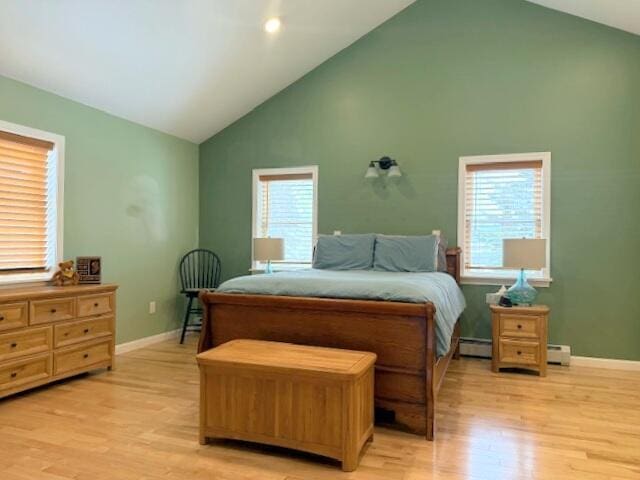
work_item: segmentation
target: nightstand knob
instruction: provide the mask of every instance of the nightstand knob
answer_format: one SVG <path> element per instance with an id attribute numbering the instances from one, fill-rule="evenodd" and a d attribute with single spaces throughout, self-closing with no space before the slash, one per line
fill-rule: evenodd
<path id="1" fill-rule="evenodd" d="M 51 309 L 51 314 L 55 314 L 57 311 L 55 308 L 53 309 Z"/>
<path id="2" fill-rule="evenodd" d="M 15 348 L 17 347 L 17 343 L 12 343 L 11 346 L 11 348 Z"/>
<path id="3" fill-rule="evenodd" d="M 96 302 L 95 304 L 94 302 L 94 307 L 98 307 L 99 305 L 100 304 Z"/>
<path id="4" fill-rule="evenodd" d="M 5 319 L 5 317 L 0 315 L 0 321 L 1 321 Z"/>
<path id="5" fill-rule="evenodd" d="M 17 375 L 17 373 L 16 372 L 12 372 L 11 374 L 11 378 L 15 378 Z"/>
<path id="6" fill-rule="evenodd" d="M 517 353 L 517 355 L 521 355 L 522 353 L 522 352 L 518 350 Z"/>
<path id="7" fill-rule="evenodd" d="M 520 324 L 518 324 L 517 327 L 518 329 L 522 329 L 522 325 Z"/>
<path id="8" fill-rule="evenodd" d="M 90 354 L 86 353 L 83 355 L 83 359 L 84 357 L 85 359 L 89 357 L 89 355 Z"/>
<path id="9" fill-rule="evenodd" d="M 89 329 L 84 329 L 84 334 L 88 334 L 89 333 Z"/>

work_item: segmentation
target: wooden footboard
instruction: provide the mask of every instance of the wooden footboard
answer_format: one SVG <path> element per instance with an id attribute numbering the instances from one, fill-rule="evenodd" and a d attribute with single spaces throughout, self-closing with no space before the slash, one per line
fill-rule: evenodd
<path id="1" fill-rule="evenodd" d="M 427 439 L 433 440 L 434 432 L 436 396 L 447 366 L 458 347 L 457 327 L 449 354 L 437 360 L 435 350 L 435 308 L 432 303 L 418 304 L 375 301 L 231 294 L 204 292 L 199 296 L 204 310 L 203 326 L 199 346 L 200 352 L 234 339 L 256 339 L 368 351 L 377 353 L 375 385 L 375 406 L 394 412 L 396 422 L 414 433 L 425 435 Z"/>
<path id="2" fill-rule="evenodd" d="M 459 321 L 455 327 L 450 349 L 446 356 L 436 359 L 435 306 L 431 303 L 418 304 L 376 301 L 205 293 L 201 293 L 200 300 L 203 306 L 203 325 L 199 346 L 200 352 L 234 339 L 245 338 L 277 341 L 375 352 L 378 357 L 375 368 L 375 402 L 377 407 L 394 413 L 395 422 L 415 433 L 425 435 L 428 440 L 434 440 L 435 408 L 437 394 L 451 359 L 459 357 Z M 460 249 L 456 247 L 447 249 L 446 256 L 447 272 L 460 282 Z"/>

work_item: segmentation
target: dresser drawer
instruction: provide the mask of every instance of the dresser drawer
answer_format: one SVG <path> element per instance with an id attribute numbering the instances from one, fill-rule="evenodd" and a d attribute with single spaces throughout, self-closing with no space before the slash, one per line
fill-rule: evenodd
<path id="1" fill-rule="evenodd" d="M 96 315 L 108 314 L 113 312 L 113 294 L 100 294 L 98 295 L 82 296 L 78 297 L 78 317 L 84 317 Z"/>
<path id="2" fill-rule="evenodd" d="M 501 337 L 499 346 L 500 350 L 500 362 L 512 364 L 535 365 L 540 362 L 540 347 L 539 343 L 535 342 L 515 340 L 503 339 Z"/>
<path id="3" fill-rule="evenodd" d="M 54 352 L 54 375 L 58 375 L 73 371 L 86 369 L 87 367 L 109 361 L 111 358 L 111 341 L 106 341 L 98 343 L 85 344 L 59 351 Z"/>
<path id="4" fill-rule="evenodd" d="M 0 366 L 0 395 L 4 391 L 19 387 L 22 385 L 41 380 L 46 379 L 51 376 L 51 355 L 48 353 L 34 357 L 5 364 Z"/>
<path id="5" fill-rule="evenodd" d="M 538 339 L 540 335 L 540 326 L 542 322 L 542 317 L 526 315 L 508 314 L 502 314 L 500 317 L 500 336 Z"/>
<path id="6" fill-rule="evenodd" d="M 113 326 L 114 318 L 111 316 L 86 320 L 76 321 L 65 323 L 55 325 L 54 336 L 54 347 L 61 347 L 75 344 L 79 342 L 87 341 L 109 336 L 113 333 Z"/>
<path id="7" fill-rule="evenodd" d="M 66 298 L 60 298 L 56 299 L 31 301 L 31 308 L 30 324 L 33 325 L 61 321 L 73 319 L 75 316 L 75 307 L 76 301 L 75 297 L 68 297 Z"/>
<path id="8" fill-rule="evenodd" d="M 28 306 L 27 302 L 20 302 L 22 303 L 0 304 L 0 331 L 4 331 L 24 327 L 28 325 Z"/>
<path id="9" fill-rule="evenodd" d="M 25 330 L 13 333 L 9 333 L 0 335 L 0 361 L 3 361 L 29 355 L 46 352 L 51 348 L 51 327 L 44 327 L 29 330 Z"/>

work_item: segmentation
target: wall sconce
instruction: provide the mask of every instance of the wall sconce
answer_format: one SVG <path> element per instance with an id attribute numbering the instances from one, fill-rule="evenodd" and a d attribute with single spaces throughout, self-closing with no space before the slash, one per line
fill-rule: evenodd
<path id="1" fill-rule="evenodd" d="M 387 156 L 385 156 L 375 161 L 371 161 L 365 175 L 366 180 L 367 179 L 375 178 L 379 177 L 379 170 L 387 171 L 388 177 L 399 177 L 403 175 L 396 161 Z"/>

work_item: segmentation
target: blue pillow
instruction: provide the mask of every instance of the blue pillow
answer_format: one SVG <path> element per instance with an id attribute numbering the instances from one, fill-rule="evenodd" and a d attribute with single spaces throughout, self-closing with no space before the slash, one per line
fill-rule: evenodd
<path id="1" fill-rule="evenodd" d="M 313 268 L 319 269 L 338 270 L 363 270 L 372 268 L 375 238 L 375 234 L 352 234 L 348 235 L 319 235 L 313 259 Z"/>
<path id="2" fill-rule="evenodd" d="M 438 249 L 438 237 L 434 235 L 422 236 L 398 236 L 376 235 L 374 259 L 374 270 L 401 272 L 431 272 L 436 271 L 437 267 Z"/>

